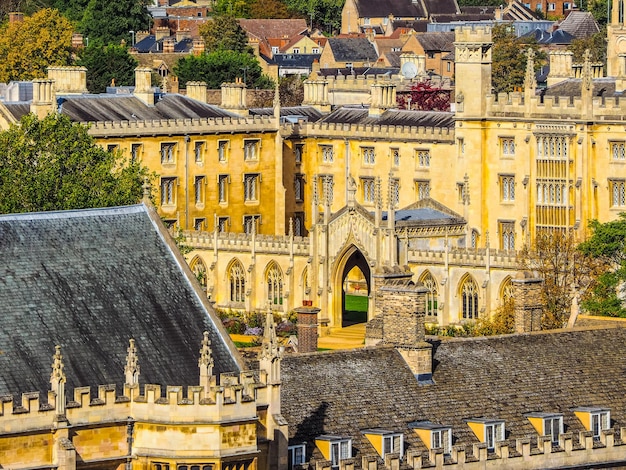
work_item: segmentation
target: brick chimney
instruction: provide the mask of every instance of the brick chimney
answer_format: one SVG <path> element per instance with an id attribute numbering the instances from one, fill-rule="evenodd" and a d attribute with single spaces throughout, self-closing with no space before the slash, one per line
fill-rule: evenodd
<path id="1" fill-rule="evenodd" d="M 524 333 L 541 330 L 541 323 L 543 311 L 543 306 L 541 290 L 543 281 L 536 272 L 526 271 L 520 271 L 512 281 L 513 288 L 515 331 L 518 333 Z"/>
<path id="2" fill-rule="evenodd" d="M 309 305 L 305 305 L 294 309 L 297 314 L 298 349 L 298 353 L 316 352 L 318 348 L 318 325 L 317 320 L 320 309 Z M 303 301 L 307 303 L 311 301 Z"/>
<path id="3" fill-rule="evenodd" d="M 24 18 L 24 14 L 21 12 L 10 12 L 8 15 L 10 24 L 23 22 Z"/>
<path id="4" fill-rule="evenodd" d="M 84 38 L 82 34 L 78 33 L 73 33 L 71 41 L 73 49 L 80 49 L 84 47 Z"/>
<path id="5" fill-rule="evenodd" d="M 176 42 L 180 42 L 185 39 L 191 38 L 191 32 L 189 28 L 185 29 L 177 30 L 175 34 L 176 34 Z"/>
<path id="6" fill-rule="evenodd" d="M 174 53 L 175 49 L 175 39 L 170 37 L 163 40 L 163 53 L 170 53 L 170 54 Z"/>
<path id="7" fill-rule="evenodd" d="M 195 38 L 193 39 L 192 48 L 192 54 L 196 56 L 198 56 L 202 54 L 205 50 L 205 43 L 203 39 L 201 38 Z"/>

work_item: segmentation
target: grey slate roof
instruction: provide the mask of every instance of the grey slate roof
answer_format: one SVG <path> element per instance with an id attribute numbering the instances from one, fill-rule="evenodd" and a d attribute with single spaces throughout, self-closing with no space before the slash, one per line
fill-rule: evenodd
<path id="1" fill-rule="evenodd" d="M 416 421 L 428 421 L 452 427 L 453 444 L 470 445 L 479 442 L 464 420 L 479 417 L 504 420 L 508 440 L 529 437 L 536 439 L 537 433 L 523 414 L 533 412 L 563 413 L 565 432 L 574 432 L 574 441 L 584 428 L 571 410 L 579 406 L 610 408 L 613 427 L 617 429 L 626 424 L 626 390 L 623 379 L 626 372 L 626 350 L 620 346 L 626 341 L 626 329 L 590 329 L 467 339 L 454 339 L 434 343 L 433 385 L 419 385 L 397 351 L 388 347 L 381 347 L 339 352 L 294 355 L 285 357 L 282 367 L 282 412 L 289 424 L 289 436 L 291 443 L 307 442 L 310 453 L 316 436 L 323 434 L 339 434 L 353 437 L 356 467 L 360 466 L 360 455 L 376 453 L 360 432 L 365 429 L 376 428 L 403 432 L 408 449 L 427 450 L 407 424 Z"/>
<path id="2" fill-rule="evenodd" d="M 568 79 L 551 86 L 543 92 L 544 96 L 574 97 L 581 96 L 582 80 L 571 78 L 573 79 Z M 592 80 L 593 90 L 593 96 L 613 97 L 622 97 L 624 93 L 615 91 L 615 79 L 611 77 L 605 77 Z"/>
<path id="3" fill-rule="evenodd" d="M 427 13 L 423 8 L 421 2 L 413 2 L 409 0 L 357 0 L 356 5 L 360 17 L 369 17 L 374 18 L 387 17 L 392 14 L 396 17 L 404 17 L 423 18 L 427 17 Z"/>
<path id="4" fill-rule="evenodd" d="M 573 11 L 568 14 L 568 16 L 560 23 L 559 28 L 569 33 L 577 38 L 585 38 L 599 32 L 600 30 L 598 23 L 590 12 L 577 11 Z"/>
<path id="5" fill-rule="evenodd" d="M 538 44 L 569 44 L 576 38 L 564 30 L 559 29 L 555 31 L 547 31 L 537 28 L 522 36 L 524 38 L 534 38 Z"/>
<path id="6" fill-rule="evenodd" d="M 117 208 L 8 215 L 0 216 L 0 301 L 3 326 L 0 330 L 0 395 L 48 390 L 55 345 L 61 345 L 69 394 L 74 387 L 116 383 L 119 388 L 124 381 L 125 360 L 130 337 L 135 339 L 141 368 L 140 383 L 154 383 L 164 385 L 197 385 L 199 378 L 198 360 L 203 331 L 209 331 L 217 373 L 240 370 L 240 356 L 226 335 L 222 336 L 223 327 L 184 272 L 184 260 L 170 249 L 165 241 L 166 232 L 156 214 L 142 205 Z"/>
<path id="7" fill-rule="evenodd" d="M 234 117 L 235 115 L 219 108 L 178 94 L 162 94 L 158 93 L 155 97 L 155 106 L 151 107 L 132 95 L 123 95 L 119 94 L 113 95 L 102 94 L 94 95 L 66 95 L 58 97 L 58 102 L 61 112 L 70 117 L 73 121 L 84 122 L 134 120 L 155 120 L 168 119 Z"/>
<path id="8" fill-rule="evenodd" d="M 365 124 L 424 127 L 454 127 L 454 114 L 449 112 L 421 111 L 414 111 L 391 109 L 386 111 L 379 117 L 371 117 L 368 115 L 369 111 L 366 107 L 341 107 L 319 121 L 321 122 L 336 123 L 342 123 Z"/>
<path id="9" fill-rule="evenodd" d="M 330 47 L 333 53 L 335 60 L 339 62 L 352 62 L 356 61 L 363 62 L 368 60 L 373 63 L 376 62 L 378 55 L 374 46 L 367 38 L 329 38 L 326 47 Z"/>
<path id="10" fill-rule="evenodd" d="M 311 106 L 294 106 L 292 107 L 281 107 L 280 112 L 281 118 L 303 118 L 310 122 L 317 122 L 323 115 L 319 110 Z M 267 116 L 273 116 L 275 109 L 271 108 L 250 108 L 248 112 L 252 115 Z"/>
<path id="11" fill-rule="evenodd" d="M 444 51 L 449 52 L 454 51 L 455 32 L 429 32 L 416 35 L 415 37 L 426 52 L 431 51 Z"/>

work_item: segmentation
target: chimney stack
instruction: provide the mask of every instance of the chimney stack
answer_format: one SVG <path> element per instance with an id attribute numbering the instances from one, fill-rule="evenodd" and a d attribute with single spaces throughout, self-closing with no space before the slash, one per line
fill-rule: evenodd
<path id="1" fill-rule="evenodd" d="M 309 305 L 305 305 L 294 309 L 297 314 L 298 349 L 298 353 L 316 352 L 318 348 L 318 325 L 317 320 L 320 309 Z M 303 303 L 309 303 L 312 301 L 303 301 Z"/>
<path id="2" fill-rule="evenodd" d="M 520 271 L 512 281 L 513 289 L 515 331 L 518 333 L 526 333 L 541 330 L 541 323 L 543 312 L 543 306 L 541 289 L 543 281 L 536 272 L 524 271 Z"/>

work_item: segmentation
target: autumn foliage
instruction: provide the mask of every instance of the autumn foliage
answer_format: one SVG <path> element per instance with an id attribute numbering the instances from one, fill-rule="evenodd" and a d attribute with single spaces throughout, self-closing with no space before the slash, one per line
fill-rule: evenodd
<path id="1" fill-rule="evenodd" d="M 399 109 L 405 109 L 431 111 L 450 111 L 450 90 L 446 90 L 442 88 L 434 86 L 428 81 L 421 81 L 411 85 L 409 92 L 398 96 L 397 101 Z"/>

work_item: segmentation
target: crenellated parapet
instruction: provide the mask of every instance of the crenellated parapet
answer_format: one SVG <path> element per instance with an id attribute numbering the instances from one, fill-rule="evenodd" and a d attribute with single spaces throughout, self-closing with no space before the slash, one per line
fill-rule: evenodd
<path id="1" fill-rule="evenodd" d="M 455 29 L 455 43 L 465 42 L 466 43 L 492 43 L 491 26 L 472 25 L 474 26 L 462 26 Z"/>
<path id="2" fill-rule="evenodd" d="M 517 269 L 518 263 L 517 252 L 511 251 L 488 249 L 474 249 L 470 250 L 455 248 L 446 251 L 423 250 L 408 248 L 409 263 L 413 264 L 432 265 L 442 265 L 446 264 L 473 267 L 481 267 L 490 266 L 494 268 L 507 269 Z"/>
<path id="3" fill-rule="evenodd" d="M 412 142 L 416 141 L 425 142 L 429 142 L 454 143 L 454 128 L 448 127 L 406 126 L 373 125 L 369 124 L 350 124 L 321 122 L 323 123 L 308 123 L 300 129 L 300 133 L 312 137 L 344 138 L 347 134 L 356 139 L 370 139 L 373 137 L 379 138 L 384 135 L 385 139 Z"/>
<path id="4" fill-rule="evenodd" d="M 244 252 L 251 252 L 253 247 L 256 253 L 284 254 L 288 255 L 293 251 L 294 255 L 303 256 L 309 256 L 310 242 L 307 237 L 293 236 L 254 235 L 242 233 L 224 232 L 218 232 L 217 234 L 210 232 L 204 232 L 188 231 L 183 233 L 185 238 L 184 243 L 189 246 L 195 249 L 206 250 L 212 250 L 217 249 L 221 251 Z"/>
<path id="5" fill-rule="evenodd" d="M 241 118 L 229 117 L 186 119 L 151 120 L 150 121 L 134 120 L 87 122 L 82 123 L 90 126 L 89 133 L 95 137 L 103 137 L 145 135 L 203 134 L 216 134 L 236 132 L 266 132 L 275 130 L 275 123 L 272 117 L 264 116 L 250 116 Z"/>

